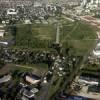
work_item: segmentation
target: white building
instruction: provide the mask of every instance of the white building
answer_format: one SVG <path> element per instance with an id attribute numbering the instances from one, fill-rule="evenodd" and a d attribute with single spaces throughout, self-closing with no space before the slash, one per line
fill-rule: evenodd
<path id="1" fill-rule="evenodd" d="M 2 37 L 3 38 L 5 34 L 5 30 L 0 30 L 0 37 Z"/>
<path id="2" fill-rule="evenodd" d="M 15 9 L 11 9 L 11 8 L 7 10 L 7 15 L 17 15 L 17 11 Z"/>
<path id="3" fill-rule="evenodd" d="M 25 24 L 32 24 L 30 20 L 28 19 L 26 19 L 25 22 Z"/>
<path id="4" fill-rule="evenodd" d="M 4 83 L 9 81 L 9 79 L 10 81 L 12 77 L 9 75 L 7 75 L 1 78 L 0 79 L 0 83 Z"/>
<path id="5" fill-rule="evenodd" d="M 96 58 L 100 58 L 100 44 L 99 42 L 96 46 L 96 47 L 93 51 L 93 56 L 98 57 Z"/>
<path id="6" fill-rule="evenodd" d="M 27 82 L 31 84 L 37 84 L 41 81 L 39 77 L 35 75 L 30 76 L 28 75 L 25 77 L 26 81 Z"/>

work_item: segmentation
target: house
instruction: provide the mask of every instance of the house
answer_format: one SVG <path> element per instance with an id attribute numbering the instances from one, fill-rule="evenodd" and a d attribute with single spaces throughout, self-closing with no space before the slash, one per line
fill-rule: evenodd
<path id="1" fill-rule="evenodd" d="M 28 86 L 26 87 L 21 89 L 20 92 L 22 94 L 22 98 L 20 99 L 25 100 L 34 100 L 34 98 L 35 94 L 39 92 L 40 91 L 36 88 L 32 88 L 32 89 Z"/>
<path id="2" fill-rule="evenodd" d="M 0 37 L 2 37 L 3 38 L 5 34 L 5 30 L 0 30 Z"/>
<path id="3" fill-rule="evenodd" d="M 0 44 L 4 45 L 8 45 L 8 42 L 0 42 Z"/>
<path id="4" fill-rule="evenodd" d="M 41 78 L 35 75 L 31 74 L 32 75 L 26 75 L 25 77 L 25 81 L 31 84 L 35 84 L 33 85 L 40 83 L 41 79 Z"/>
<path id="5" fill-rule="evenodd" d="M 30 98 L 34 97 L 35 94 L 31 91 L 29 91 L 26 89 L 24 89 L 23 94 L 25 97 Z"/>
<path id="6" fill-rule="evenodd" d="M 32 92 L 35 94 L 40 91 L 36 88 L 32 88 L 34 89 L 31 89 L 31 93 Z"/>
<path id="7" fill-rule="evenodd" d="M 30 20 L 28 19 L 26 19 L 25 22 L 25 24 L 32 24 Z"/>
<path id="8" fill-rule="evenodd" d="M 4 25 L 0 25 L 0 28 L 4 28 Z"/>
<path id="9" fill-rule="evenodd" d="M 11 8 L 7 10 L 7 15 L 17 15 L 17 11 L 15 9 L 11 9 Z"/>
<path id="10" fill-rule="evenodd" d="M 11 75 L 7 75 L 1 78 L 0 79 L 0 83 L 4 83 L 10 81 L 11 79 Z"/>
<path id="11" fill-rule="evenodd" d="M 96 46 L 96 47 L 93 51 L 93 56 L 98 57 L 96 58 L 100 58 L 100 44 L 99 42 Z"/>

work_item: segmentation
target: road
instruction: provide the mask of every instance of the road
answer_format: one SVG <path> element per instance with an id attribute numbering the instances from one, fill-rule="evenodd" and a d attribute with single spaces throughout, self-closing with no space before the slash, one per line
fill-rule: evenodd
<path id="1" fill-rule="evenodd" d="M 15 66 L 27 69 L 33 69 L 33 67 L 25 66 L 17 65 Z"/>

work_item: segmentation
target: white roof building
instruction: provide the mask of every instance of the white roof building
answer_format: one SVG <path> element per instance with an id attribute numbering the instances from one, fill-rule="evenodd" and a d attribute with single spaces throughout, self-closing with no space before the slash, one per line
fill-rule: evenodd
<path id="1" fill-rule="evenodd" d="M 25 24 L 32 24 L 30 20 L 28 19 L 26 19 L 25 22 Z"/>
<path id="2" fill-rule="evenodd" d="M 0 37 L 2 37 L 3 39 L 5 32 L 5 30 L 0 30 Z"/>
<path id="3" fill-rule="evenodd" d="M 0 28 L 4 28 L 4 25 L 0 25 Z"/>
<path id="4" fill-rule="evenodd" d="M 99 42 L 96 46 L 96 47 L 93 51 L 93 55 L 98 58 L 100 58 L 100 44 Z"/>
<path id="5" fill-rule="evenodd" d="M 28 75 L 25 77 L 26 81 L 27 82 L 31 84 L 38 84 L 41 80 L 38 76 L 34 75 L 30 76 Z"/>
<path id="6" fill-rule="evenodd" d="M 8 76 L 4 76 L 3 78 L 0 78 L 0 83 L 4 83 L 9 81 L 9 79 L 10 81 L 12 77 L 10 75 L 6 75 Z"/>
<path id="7" fill-rule="evenodd" d="M 14 9 L 8 9 L 7 11 L 7 15 L 17 15 L 17 11 Z"/>

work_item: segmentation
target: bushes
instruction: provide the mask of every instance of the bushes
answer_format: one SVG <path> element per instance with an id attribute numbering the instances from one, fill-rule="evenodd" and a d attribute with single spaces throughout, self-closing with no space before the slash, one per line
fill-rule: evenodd
<path id="1" fill-rule="evenodd" d="M 83 69 L 81 70 L 82 72 L 83 77 L 85 75 L 86 76 L 95 77 L 99 77 L 100 76 L 99 72 L 100 74 L 100 66 L 99 65 L 89 64 L 85 64 Z"/>

